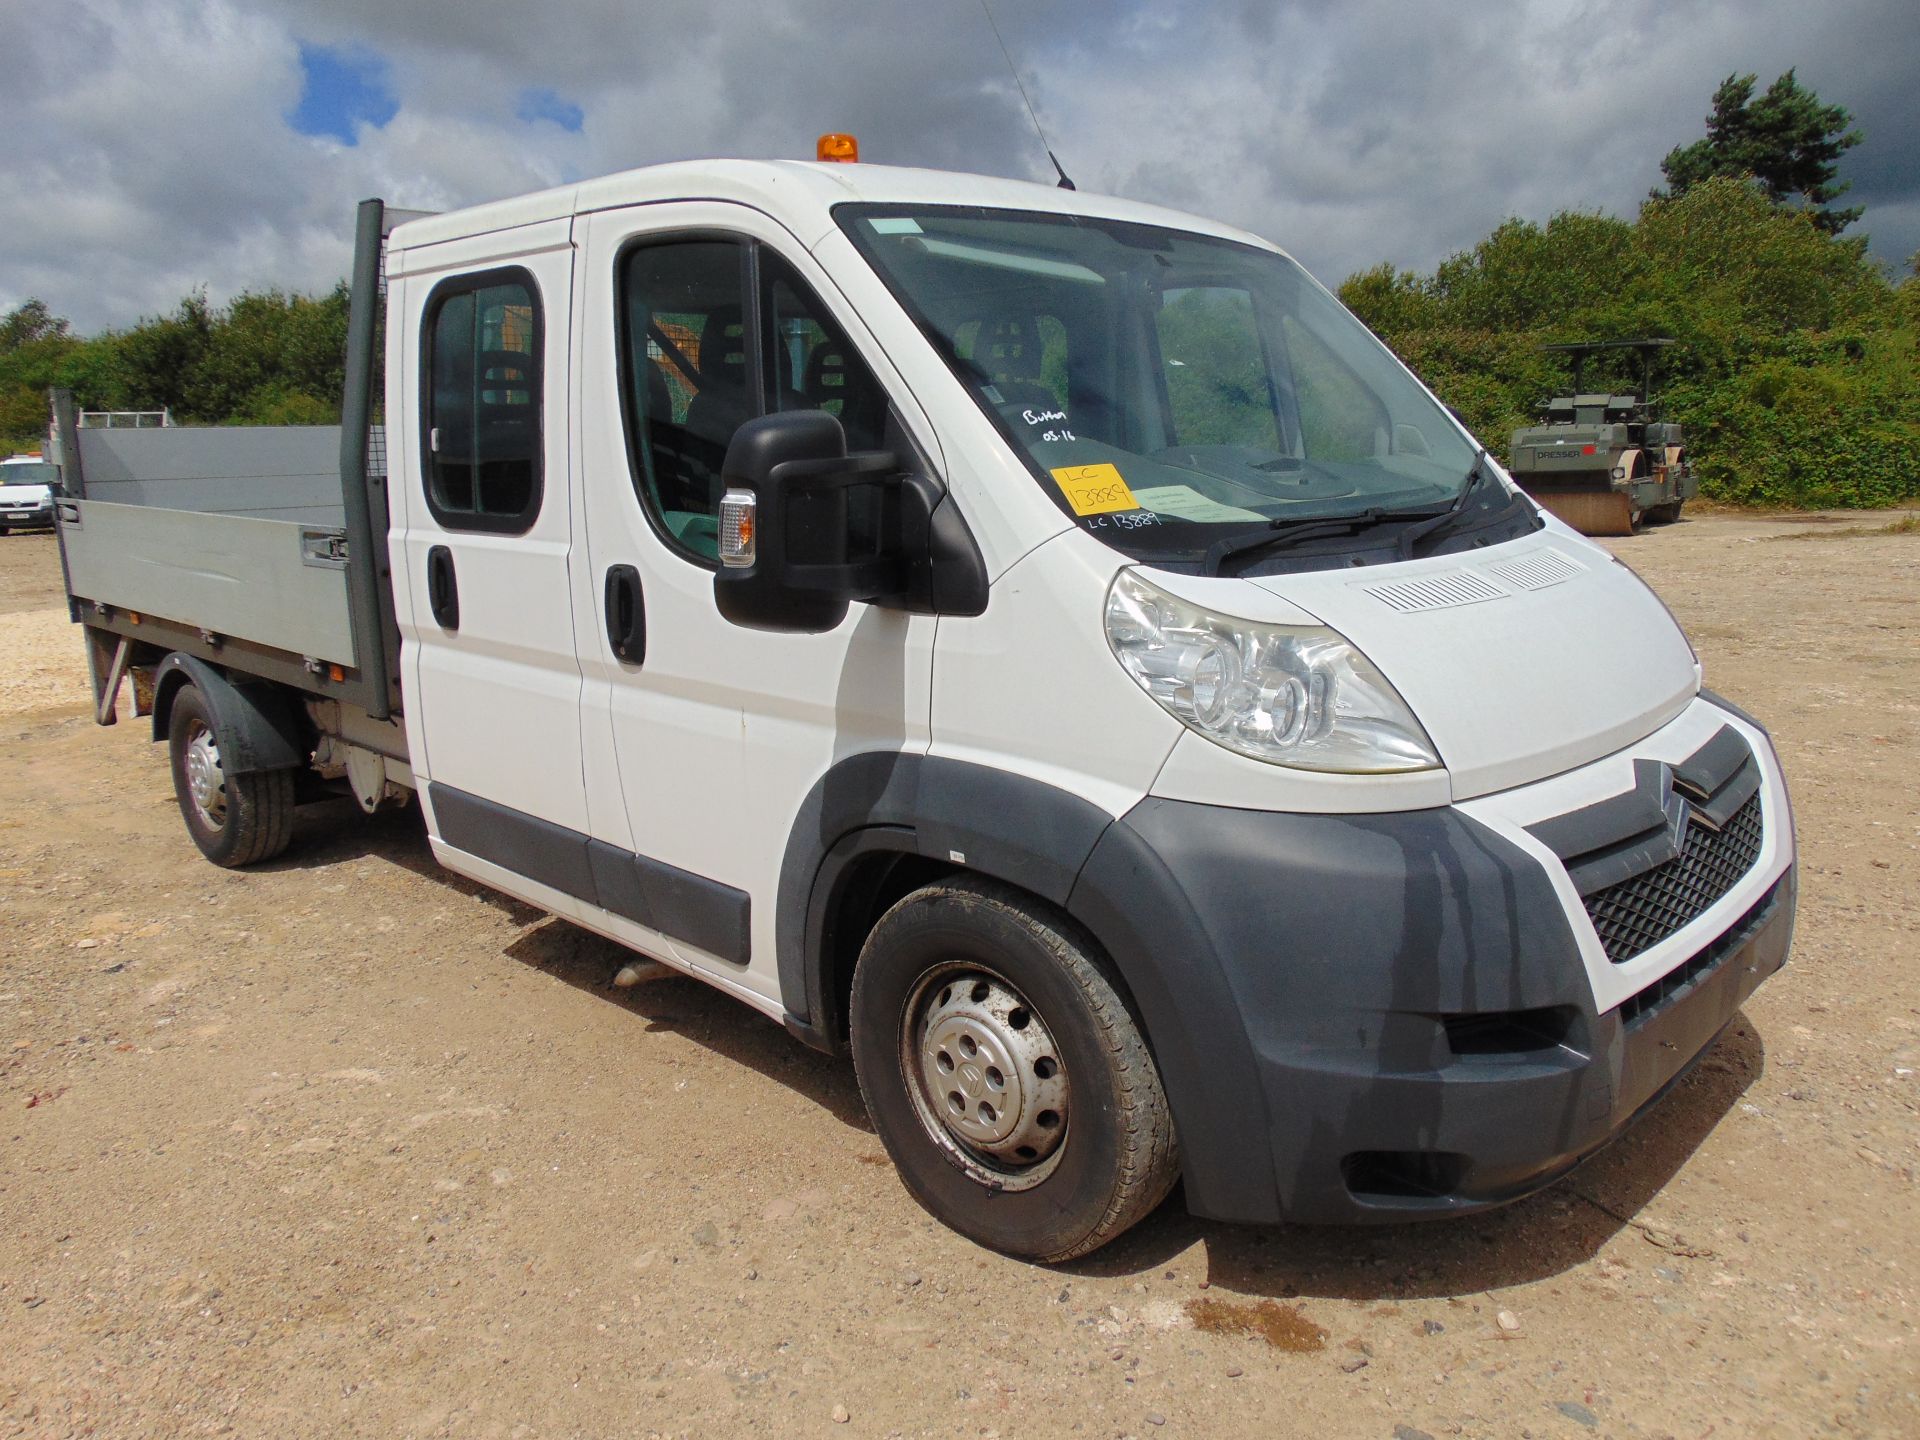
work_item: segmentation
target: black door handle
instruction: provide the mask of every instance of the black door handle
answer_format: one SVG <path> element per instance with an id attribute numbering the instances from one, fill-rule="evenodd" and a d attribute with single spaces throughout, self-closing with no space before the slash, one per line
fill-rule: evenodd
<path id="1" fill-rule="evenodd" d="M 427 558 L 427 581 L 429 605 L 435 620 L 444 628 L 451 631 L 459 628 L 459 602 L 457 582 L 452 553 L 447 546 L 441 545 L 430 548 Z"/>
<path id="2" fill-rule="evenodd" d="M 636 665 L 644 663 L 646 644 L 646 621 L 640 577 L 636 568 L 630 565 L 614 565 L 607 572 L 605 586 L 605 610 L 608 639 L 613 654 L 622 661 Z"/>

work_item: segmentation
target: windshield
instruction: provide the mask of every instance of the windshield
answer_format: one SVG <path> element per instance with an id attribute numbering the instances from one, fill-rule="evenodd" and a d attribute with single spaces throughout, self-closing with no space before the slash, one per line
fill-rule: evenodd
<path id="1" fill-rule="evenodd" d="M 1428 516 L 1460 497 L 1477 453 L 1451 418 L 1365 328 L 1292 261 L 1271 251 L 1182 231 L 1082 217 L 974 208 L 847 205 L 834 212 L 845 230 L 1027 462 L 1044 489 L 1079 525 L 1138 558 L 1195 562 L 1231 535 L 1403 507 Z"/>
<path id="2" fill-rule="evenodd" d="M 0 464 L 0 485 L 52 485 L 58 476 L 58 467 L 50 463 L 23 463 Z"/>

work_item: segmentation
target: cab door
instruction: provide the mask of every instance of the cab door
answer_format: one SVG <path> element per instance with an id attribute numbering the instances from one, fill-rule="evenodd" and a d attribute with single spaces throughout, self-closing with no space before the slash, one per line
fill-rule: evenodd
<path id="1" fill-rule="evenodd" d="M 575 649 L 570 581 L 573 489 L 565 421 L 570 369 L 573 262 L 570 221 L 560 220 L 405 252 L 389 279 L 390 361 L 407 380 L 390 388 L 403 443 L 389 492 L 403 503 L 393 531 L 397 619 L 402 632 L 408 741 L 439 857 L 450 866 L 565 913 L 581 889 L 586 811 L 579 710 L 582 681 Z"/>
<path id="2" fill-rule="evenodd" d="M 852 450 L 879 448 L 892 422 L 933 455 L 931 431 L 876 345 L 805 248 L 762 212 L 715 202 L 640 207 L 583 216 L 576 439 L 589 564 L 576 576 L 594 833 L 618 883 L 601 883 L 601 903 L 637 928 L 608 927 L 643 947 L 665 944 L 677 960 L 777 1009 L 773 908 L 782 859 L 805 797 L 835 760 L 860 751 L 926 750 L 934 620 L 856 603 L 836 630 L 811 636 L 739 628 L 720 618 L 713 595 L 721 464 L 732 433 L 746 419 L 775 410 L 825 409 L 841 418 Z"/>

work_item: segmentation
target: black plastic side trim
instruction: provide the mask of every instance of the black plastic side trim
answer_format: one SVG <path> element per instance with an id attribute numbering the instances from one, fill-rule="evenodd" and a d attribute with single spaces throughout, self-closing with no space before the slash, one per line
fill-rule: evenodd
<path id="1" fill-rule="evenodd" d="M 440 838 L 454 847 L 564 893 L 598 904 L 598 898 L 588 857 L 588 836 L 443 784 L 430 783 L 429 793 Z"/>
<path id="2" fill-rule="evenodd" d="M 303 720 L 286 692 L 277 686 L 243 679 L 236 683 L 204 661 L 176 652 L 168 654 L 156 668 L 153 737 L 157 742 L 167 737 L 173 700 L 179 689 L 190 683 L 203 694 L 211 710 L 220 747 L 222 769 L 233 775 L 304 766 L 309 750 Z"/>
<path id="3" fill-rule="evenodd" d="M 598 840 L 567 828 L 437 782 L 428 788 L 440 838 L 449 845 L 734 963 L 744 965 L 750 959 L 750 897 L 745 891 Z"/>
<path id="4" fill-rule="evenodd" d="M 735 964 L 745 965 L 750 957 L 750 896 L 744 891 L 647 857 L 626 852 L 604 842 L 588 840 L 588 854 L 597 896 L 597 905 Z"/>

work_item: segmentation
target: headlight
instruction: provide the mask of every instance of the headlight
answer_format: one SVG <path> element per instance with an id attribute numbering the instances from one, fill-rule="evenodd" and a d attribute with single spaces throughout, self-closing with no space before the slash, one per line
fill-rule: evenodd
<path id="1" fill-rule="evenodd" d="M 1179 720 L 1211 741 L 1255 759 L 1304 769 L 1346 773 L 1387 773 L 1436 768 L 1441 762 L 1422 726 L 1377 668 L 1345 639 L 1328 628 L 1265 625 L 1209 612 L 1160 590 L 1129 570 L 1118 574 L 1109 591 L 1105 622 L 1110 645 L 1123 667 L 1143 689 Z"/>

